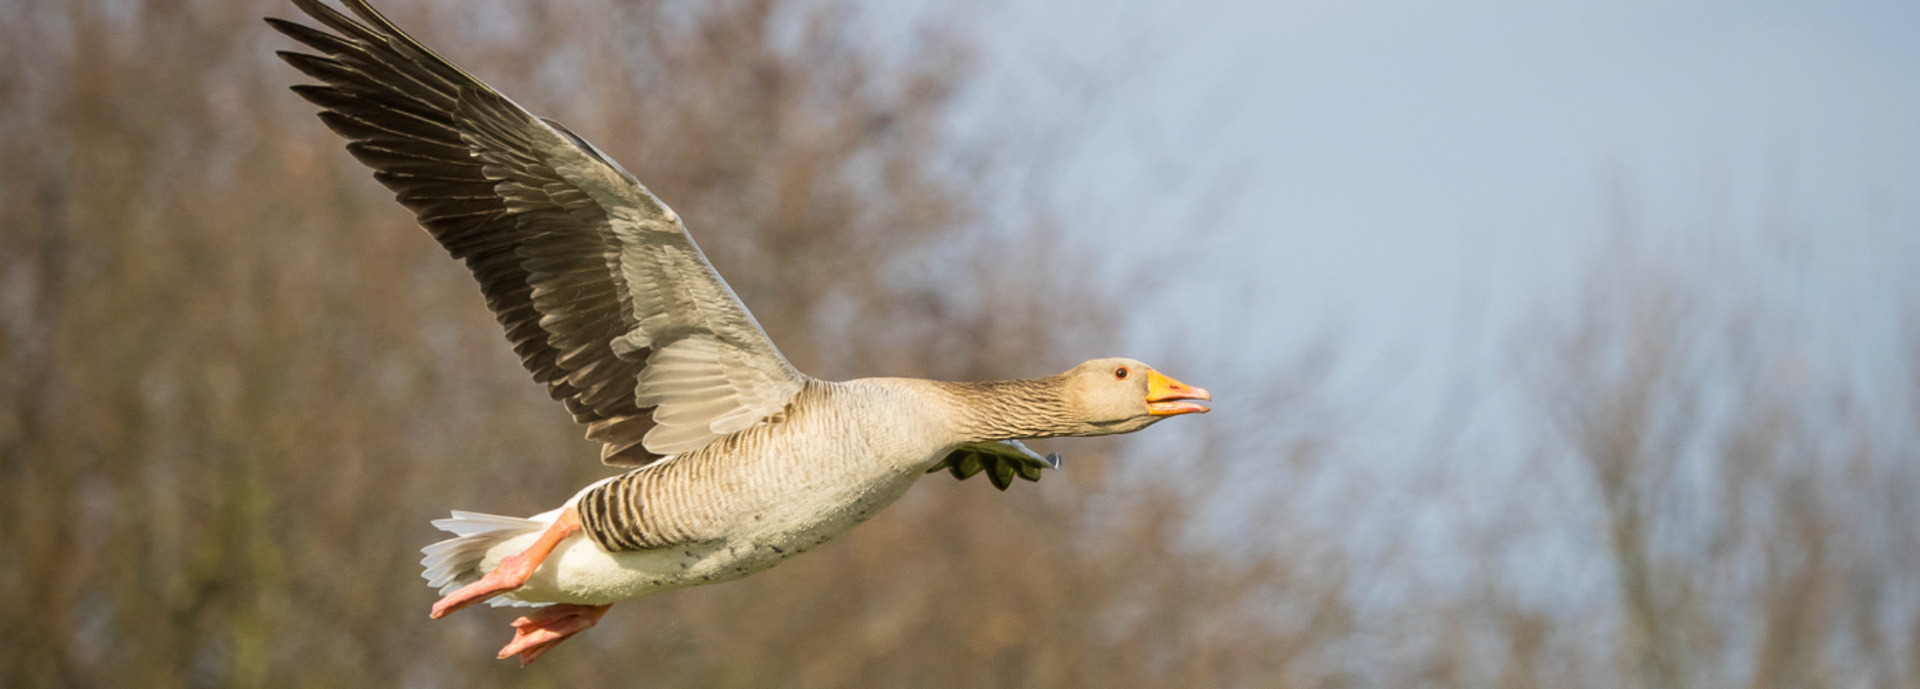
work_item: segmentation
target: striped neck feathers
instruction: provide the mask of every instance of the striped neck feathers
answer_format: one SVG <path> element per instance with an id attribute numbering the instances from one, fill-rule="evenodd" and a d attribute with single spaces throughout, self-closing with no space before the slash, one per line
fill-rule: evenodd
<path id="1" fill-rule="evenodd" d="M 1084 414 L 1069 398 L 1063 375 L 1040 378 L 984 382 L 940 382 L 936 383 L 949 397 L 955 412 L 952 416 L 955 431 L 965 442 L 1070 436 L 1104 435 L 1115 431 L 1085 421 Z"/>

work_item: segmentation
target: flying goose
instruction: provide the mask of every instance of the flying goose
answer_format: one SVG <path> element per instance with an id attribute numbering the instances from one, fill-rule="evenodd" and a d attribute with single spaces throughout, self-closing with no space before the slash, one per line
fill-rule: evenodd
<path id="1" fill-rule="evenodd" d="M 322 83 L 291 88 L 322 109 L 319 116 L 452 256 L 466 262 L 522 363 L 602 446 L 601 461 L 631 470 L 590 485 L 552 511 L 524 519 L 458 511 L 433 525 L 455 536 L 425 547 L 424 578 L 444 596 L 430 610 L 434 619 L 479 602 L 537 608 L 512 623 L 516 634 L 497 657 L 519 656 L 523 666 L 596 622 L 616 600 L 748 576 L 844 533 L 902 495 L 921 476 L 944 468 L 960 479 L 983 472 L 1003 491 L 1014 476 L 1033 481 L 1060 460 L 1030 451 L 1019 439 L 1132 433 L 1169 416 L 1208 411 L 1209 395 L 1129 358 L 1096 359 L 1049 377 L 976 384 L 882 377 L 835 382 L 808 377 L 788 362 L 698 248 L 678 215 L 599 149 L 557 123 L 537 117 L 409 36 L 363 0 L 343 0 L 358 20 L 313 0 L 292 1 L 331 32 L 273 18 L 270 26 L 319 53 L 279 52 L 291 66 Z"/>

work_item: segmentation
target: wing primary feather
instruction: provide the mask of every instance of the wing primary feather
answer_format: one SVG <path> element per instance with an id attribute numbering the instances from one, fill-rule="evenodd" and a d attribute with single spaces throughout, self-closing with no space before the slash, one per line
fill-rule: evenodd
<path id="1" fill-rule="evenodd" d="M 415 218 L 453 256 L 466 262 L 522 364 L 603 446 L 603 460 L 624 465 L 641 464 L 700 448 L 729 433 L 781 415 L 808 380 L 791 367 L 695 245 L 676 215 L 598 148 L 558 123 L 542 120 L 416 40 L 364 0 L 342 0 L 350 16 L 318 0 L 293 0 L 320 28 L 269 18 L 268 25 L 319 55 L 281 50 L 284 61 L 318 83 L 294 86 L 295 94 L 321 108 L 320 118 Z"/>

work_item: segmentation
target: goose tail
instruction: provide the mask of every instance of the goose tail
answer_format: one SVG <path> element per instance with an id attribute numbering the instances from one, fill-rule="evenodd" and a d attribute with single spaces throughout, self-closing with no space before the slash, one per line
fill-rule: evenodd
<path id="1" fill-rule="evenodd" d="M 454 510 L 449 518 L 431 521 L 434 527 L 455 535 L 422 548 L 423 578 L 443 596 L 481 578 L 487 573 L 478 569 L 488 551 L 503 541 L 528 533 L 544 531 L 551 521 L 551 513 L 529 518 L 512 517 Z M 540 607 L 548 604 L 514 600 L 506 596 L 496 596 L 488 602 L 493 606 Z"/>

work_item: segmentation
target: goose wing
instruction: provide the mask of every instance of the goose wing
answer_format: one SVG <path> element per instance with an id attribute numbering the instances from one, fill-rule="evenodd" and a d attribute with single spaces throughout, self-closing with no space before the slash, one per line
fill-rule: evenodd
<path id="1" fill-rule="evenodd" d="M 1003 491 L 1009 487 L 1013 478 L 1017 476 L 1026 480 L 1038 482 L 1044 469 L 1060 469 L 1061 460 L 1057 454 L 1041 455 L 1017 440 L 979 442 L 962 445 L 952 450 L 944 460 L 930 468 L 927 474 L 946 469 L 957 479 L 965 480 L 978 473 L 985 472 L 994 486 Z"/>
<path id="2" fill-rule="evenodd" d="M 292 88 L 321 109 L 321 121 L 351 142 L 346 147 L 417 216 L 418 222 L 455 257 L 465 261 L 527 370 L 588 429 L 588 437 L 605 442 L 601 458 L 611 465 L 636 466 L 690 451 L 781 414 L 805 379 L 782 355 L 692 240 L 677 214 L 591 144 L 554 122 L 538 118 L 403 32 L 363 0 L 343 0 L 357 20 L 314 0 L 293 2 L 331 32 L 273 18 L 269 25 L 319 53 L 279 52 L 292 67 L 323 83 Z"/>

